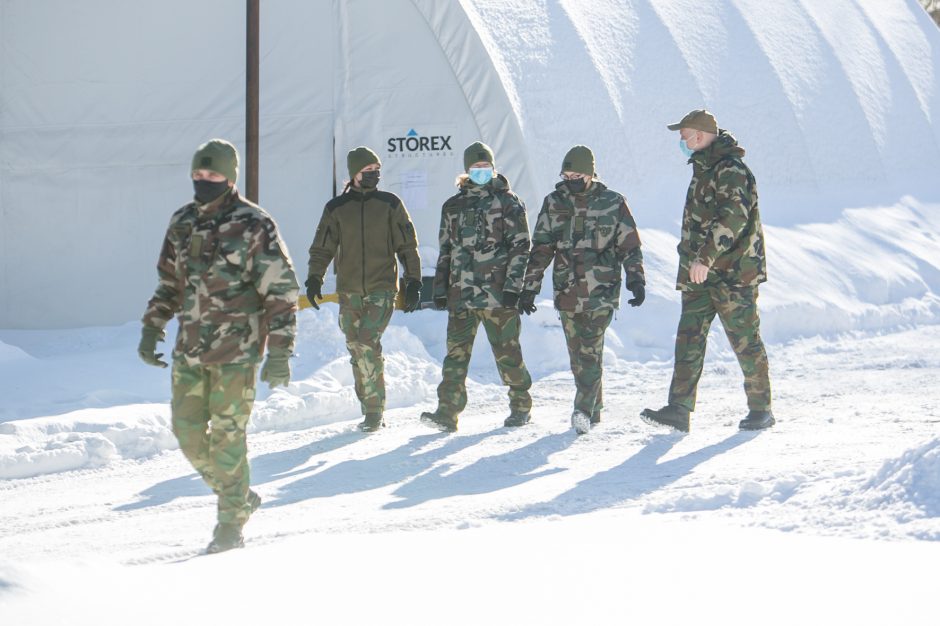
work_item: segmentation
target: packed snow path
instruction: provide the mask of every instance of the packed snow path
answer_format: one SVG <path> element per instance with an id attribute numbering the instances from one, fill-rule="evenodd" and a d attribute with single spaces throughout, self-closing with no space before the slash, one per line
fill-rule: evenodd
<path id="1" fill-rule="evenodd" d="M 247 548 L 306 533 L 389 533 L 401 530 L 456 528 L 590 513 L 604 509 L 671 518 L 714 520 L 736 526 L 762 526 L 787 531 L 863 538 L 940 540 L 940 357 L 934 347 L 940 343 L 940 327 L 927 327 L 897 334 L 832 341 L 809 339 L 770 348 L 778 426 L 761 433 L 738 432 L 737 422 L 744 413 L 739 370 L 734 362 L 709 356 L 690 433 L 685 436 L 646 425 L 636 416 L 643 407 L 662 404 L 671 371 L 668 363 L 637 364 L 620 361 L 606 370 L 604 421 L 589 434 L 578 438 L 567 424 L 573 387 L 570 375 L 556 374 L 535 383 L 533 423 L 517 430 L 501 427 L 506 413 L 503 387 L 475 386 L 457 434 L 436 433 L 417 421 L 429 403 L 387 412 L 388 427 L 371 436 L 356 431 L 352 420 L 298 431 L 253 433 L 249 437 L 253 485 L 265 502 L 246 528 Z M 101 556 L 126 564 L 169 561 L 192 555 L 205 544 L 214 521 L 214 499 L 177 451 L 168 451 L 144 460 L 121 460 L 104 467 L 0 482 L 0 554 L 10 562 Z"/>

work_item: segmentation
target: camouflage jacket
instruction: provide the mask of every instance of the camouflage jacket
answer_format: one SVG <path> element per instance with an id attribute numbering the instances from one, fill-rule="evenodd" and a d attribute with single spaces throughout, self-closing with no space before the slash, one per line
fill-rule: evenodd
<path id="1" fill-rule="evenodd" d="M 188 365 L 237 363 L 255 363 L 261 359 L 266 340 L 269 347 L 293 351 L 298 287 L 290 258 L 280 238 L 275 222 L 267 212 L 242 197 L 234 190 L 208 205 L 188 204 L 173 213 L 157 265 L 159 282 L 142 320 L 144 324 L 162 329 L 174 315 L 178 315 L 179 329 L 173 357 Z"/>
<path id="2" fill-rule="evenodd" d="M 680 262 L 676 286 L 679 291 L 698 288 L 689 280 L 689 267 L 696 260 L 711 268 L 706 284 L 719 281 L 734 287 L 755 286 L 767 279 L 764 239 L 760 217 L 755 179 L 742 159 L 745 152 L 730 133 L 721 129 L 717 138 L 708 148 L 694 153 L 689 161 L 693 166 L 693 176 L 687 193 L 678 248 Z"/>
<path id="3" fill-rule="evenodd" d="M 309 252 L 308 276 L 322 280 L 329 264 L 333 260 L 338 292 L 362 295 L 377 292 L 398 292 L 398 259 L 404 264 L 405 279 L 421 281 L 420 260 L 417 251 L 418 244 L 413 223 L 402 201 L 395 194 L 376 190 L 364 192 L 354 189 L 349 189 L 326 204 Z"/>
<path id="4" fill-rule="evenodd" d="M 439 233 L 439 255 L 436 268 L 433 293 L 435 299 L 447 296 L 449 310 L 483 309 L 501 308 L 503 292 L 520 293 L 530 241 L 525 205 L 510 189 L 508 180 L 499 173 L 489 184 L 480 186 L 468 181 L 462 183 L 460 191 L 443 203 Z"/>
<path id="5" fill-rule="evenodd" d="M 563 182 L 558 183 L 554 192 L 546 196 L 535 226 L 525 279 L 525 289 L 539 293 L 545 271 L 554 258 L 553 277 L 554 302 L 557 310 L 568 312 L 582 312 L 619 307 L 621 284 L 621 265 L 626 274 L 626 284 L 645 283 L 641 243 L 634 219 L 624 197 L 595 179 L 587 191 L 571 194 Z"/>

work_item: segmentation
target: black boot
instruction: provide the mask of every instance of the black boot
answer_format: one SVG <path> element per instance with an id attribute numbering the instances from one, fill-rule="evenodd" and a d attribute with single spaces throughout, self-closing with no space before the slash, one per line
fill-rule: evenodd
<path id="1" fill-rule="evenodd" d="M 374 432 L 385 426 L 382 413 L 367 413 L 363 421 L 358 424 L 359 429 L 364 432 Z"/>
<path id="2" fill-rule="evenodd" d="M 775 418 L 770 410 L 751 410 L 743 420 L 739 424 L 739 428 L 743 430 L 760 430 L 771 427 L 775 424 Z"/>
<path id="3" fill-rule="evenodd" d="M 228 524 L 218 523 L 214 529 L 212 541 L 207 546 L 206 551 L 209 555 L 237 548 L 244 548 L 244 542 L 241 530 L 241 524 Z"/>
<path id="4" fill-rule="evenodd" d="M 422 423 L 437 429 L 443 432 L 455 432 L 457 429 L 457 421 L 455 417 L 443 414 L 438 411 L 432 412 L 423 412 L 420 419 Z"/>
<path id="5" fill-rule="evenodd" d="M 511 410 L 510 414 L 504 421 L 504 427 L 519 427 L 527 424 L 530 420 L 530 411 Z"/>
<path id="6" fill-rule="evenodd" d="M 668 426 L 682 432 L 689 432 L 690 426 L 690 412 L 683 407 L 676 405 L 668 405 L 658 410 L 648 409 L 644 409 L 640 414 L 644 421 L 651 424 Z"/>
<path id="7" fill-rule="evenodd" d="M 601 409 L 595 408 L 590 418 L 590 423 L 592 427 L 597 424 L 601 422 Z"/>
<path id="8" fill-rule="evenodd" d="M 247 500 L 250 507 L 250 513 L 254 513 L 260 507 L 262 502 L 261 497 L 257 493 L 250 489 L 249 490 Z"/>

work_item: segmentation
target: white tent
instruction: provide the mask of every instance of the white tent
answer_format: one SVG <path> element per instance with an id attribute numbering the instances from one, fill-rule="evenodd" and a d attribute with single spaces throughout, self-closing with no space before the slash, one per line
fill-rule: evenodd
<path id="1" fill-rule="evenodd" d="M 371 145 L 383 159 L 383 187 L 402 196 L 416 223 L 425 261 L 433 262 L 440 203 L 452 192 L 465 145 L 480 138 L 495 148 L 497 163 L 534 213 L 554 182 L 561 156 L 575 142 L 593 146 L 602 178 L 628 195 L 641 225 L 673 230 L 688 173 L 665 126 L 693 107 L 706 106 L 741 139 L 760 184 L 766 223 L 785 225 L 831 218 L 820 209 L 872 204 L 911 193 L 930 199 L 940 160 L 940 34 L 914 0 L 339 0 L 267 0 L 261 3 L 261 122 L 260 203 L 277 218 L 303 281 L 308 247 L 323 205 L 345 181 L 345 152 L 356 145 Z M 154 265 L 168 217 L 192 195 L 186 173 L 194 147 L 212 137 L 225 137 L 244 147 L 244 1 L 236 0 L 129 2 L 118 0 L 0 0 L 0 328 L 43 328 L 118 323 L 138 318 L 155 284 Z"/>

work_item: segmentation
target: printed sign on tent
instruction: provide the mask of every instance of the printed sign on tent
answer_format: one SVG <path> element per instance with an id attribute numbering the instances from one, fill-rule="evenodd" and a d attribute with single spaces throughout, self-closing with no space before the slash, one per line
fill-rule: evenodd
<path id="1" fill-rule="evenodd" d="M 456 131 L 453 126 L 442 127 L 438 126 L 402 127 L 387 129 L 384 144 L 384 152 L 383 159 L 405 159 L 452 157 L 456 154 L 455 138 Z"/>

